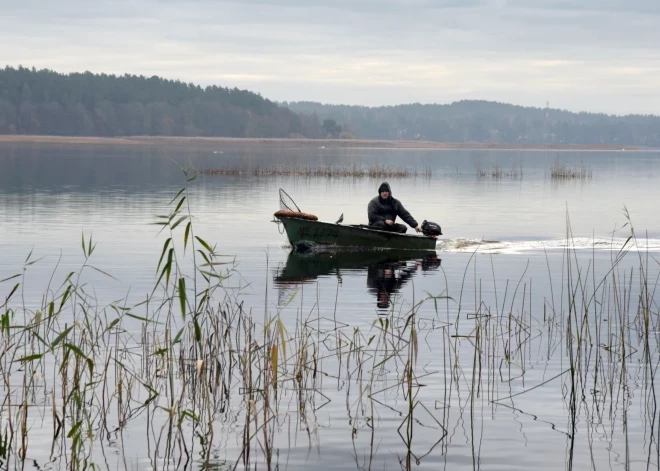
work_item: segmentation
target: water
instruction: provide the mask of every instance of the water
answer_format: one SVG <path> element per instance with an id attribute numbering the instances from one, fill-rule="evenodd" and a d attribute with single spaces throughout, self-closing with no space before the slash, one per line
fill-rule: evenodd
<path id="1" fill-rule="evenodd" d="M 660 248 L 660 152 L 573 152 L 284 149 L 263 148 L 175 149 L 107 146 L 2 145 L 0 153 L 0 280 L 21 272 L 28 253 L 40 261 L 26 270 L 22 295 L 27 309 L 36 310 L 52 276 L 57 287 L 68 273 L 82 266 L 81 233 L 98 245 L 89 263 L 115 278 L 87 268 L 84 278 L 101 307 L 125 297 L 128 304 L 141 302 L 154 287 L 157 261 L 166 237 L 152 222 L 172 209 L 167 205 L 187 180 L 177 165 L 204 168 L 245 168 L 244 176 L 200 177 L 189 185 L 188 195 L 196 233 L 217 247 L 217 252 L 234 257 L 238 267 L 231 284 L 242 285 L 241 299 L 263 318 L 263 311 L 278 313 L 290 333 L 306 318 L 317 329 L 314 335 L 331 352 L 337 325 L 348 339 L 357 328 L 365 341 L 379 334 L 373 323 L 386 318 L 403 330 L 407 313 L 416 305 L 420 334 L 416 373 L 424 385 L 415 392 L 414 433 L 410 451 L 397 429 L 408 417 L 408 401 L 398 383 L 405 363 L 396 361 L 383 372 L 370 360 L 363 369 L 378 375 L 368 407 L 363 411 L 366 395 L 348 379 L 325 379 L 303 428 L 299 413 L 281 414 L 275 434 L 279 465 L 295 469 L 397 469 L 401 466 L 450 469 L 609 468 L 626 466 L 630 469 L 657 469 L 658 412 L 650 400 L 658 386 L 650 385 L 639 339 L 632 334 L 625 345 L 634 347 L 628 371 L 617 377 L 621 363 L 612 353 L 610 323 L 628 329 L 638 324 L 639 267 L 644 265 L 649 285 L 653 326 L 657 326 L 659 293 L 655 289 Z M 252 177 L 248 170 L 308 166 L 376 165 L 432 169 L 432 177 L 389 179 L 394 194 L 416 218 L 437 221 L 444 227 L 437 253 L 405 257 L 382 254 L 290 254 L 285 237 L 271 220 L 278 207 L 278 188 L 285 188 L 303 210 L 331 222 L 343 213 L 345 224 L 365 222 L 367 205 L 381 182 L 367 179 L 327 179 L 296 177 Z M 586 329 L 599 339 L 585 354 L 579 413 L 576 423 L 569 420 L 571 401 L 565 333 L 569 297 L 565 291 L 569 264 L 573 285 L 605 290 L 588 308 L 594 317 Z M 161 469 L 151 455 L 153 440 L 144 437 L 147 420 L 140 415 L 127 425 L 120 445 L 116 436 L 101 438 L 91 457 L 110 468 Z M 234 420 L 214 420 L 219 430 L 211 447 L 218 469 L 233 465 L 241 451 L 239 412 L 246 407 L 238 395 Z M 27 456 L 49 470 L 64 466 L 38 447 L 52 444 L 49 433 L 35 432 L 47 419 L 34 419 Z M 569 166 L 588 165 L 591 179 L 554 182 L 548 169 L 558 159 Z M 630 284 L 628 311 L 614 295 L 613 272 Z M 476 169 L 497 166 L 514 176 L 476 178 Z M 125 327 L 136 338 L 140 336 L 141 322 L 133 318 Z M 340 368 L 330 354 L 321 362 L 326 373 Z M 284 393 L 284 410 L 296 410 L 293 392 Z M 603 378 L 627 378 L 607 393 Z M 178 468 L 199 468 L 201 459 L 196 455 Z M 654 366 L 658 359 L 657 330 L 651 337 Z M 13 282 L 0 283 L 0 300 L 10 292 Z M 637 244 L 627 243 L 631 220 L 636 232 Z M 597 310 L 606 305 L 629 318 Z M 631 250 L 611 269 L 622 247 Z M 598 360 L 605 373 L 594 375 L 593 362 Z M 183 225 L 175 243 L 182 250 Z M 417 304 L 430 294 L 441 298 Z M 111 452 L 109 458 L 99 451 L 103 444 Z M 608 275 L 607 290 L 598 282 Z M 480 327 L 480 344 L 475 337 L 475 327 Z M 475 343 L 483 354 L 475 357 Z"/>

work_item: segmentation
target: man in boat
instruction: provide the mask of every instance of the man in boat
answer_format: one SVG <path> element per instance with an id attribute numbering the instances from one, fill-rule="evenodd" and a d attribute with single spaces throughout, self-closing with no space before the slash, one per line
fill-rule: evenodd
<path id="1" fill-rule="evenodd" d="M 368 214 L 369 226 L 375 229 L 400 233 L 404 233 L 408 230 L 405 225 L 396 223 L 396 217 L 399 217 L 410 226 L 414 228 L 417 232 L 421 232 L 421 227 L 411 215 L 404 207 L 399 200 L 393 198 L 390 186 L 387 182 L 383 182 L 380 186 L 378 190 L 379 195 L 375 197 L 369 202 L 368 209 Z"/>

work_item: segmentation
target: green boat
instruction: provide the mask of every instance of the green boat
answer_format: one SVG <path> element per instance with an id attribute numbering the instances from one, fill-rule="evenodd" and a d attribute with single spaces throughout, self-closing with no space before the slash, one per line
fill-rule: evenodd
<path id="1" fill-rule="evenodd" d="M 373 249 L 424 250 L 434 250 L 436 246 L 436 238 L 429 236 L 396 233 L 371 229 L 364 225 L 342 225 L 312 220 L 304 218 L 287 216 L 275 216 L 283 225 L 292 246 L 297 247 L 309 247 L 319 245 L 324 246 L 355 247 Z"/>

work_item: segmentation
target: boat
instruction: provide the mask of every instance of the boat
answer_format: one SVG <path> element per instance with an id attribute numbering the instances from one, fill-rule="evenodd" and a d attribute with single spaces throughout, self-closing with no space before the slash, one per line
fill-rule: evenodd
<path id="1" fill-rule="evenodd" d="M 315 246 L 332 246 L 374 249 L 423 250 L 435 250 L 437 238 L 433 236 L 410 234 L 403 234 L 373 229 L 365 225 L 347 225 L 318 221 L 307 217 L 284 215 L 275 213 L 276 220 L 282 223 L 287 234 L 289 241 L 294 248 L 309 248 Z"/>

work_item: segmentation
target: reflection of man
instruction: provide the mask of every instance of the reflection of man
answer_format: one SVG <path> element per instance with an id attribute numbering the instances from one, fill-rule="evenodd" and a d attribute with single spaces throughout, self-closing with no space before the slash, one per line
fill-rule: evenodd
<path id="1" fill-rule="evenodd" d="M 412 216 L 403 206 L 399 200 L 393 198 L 390 186 L 387 182 L 383 182 L 380 186 L 378 190 L 379 195 L 373 198 L 368 205 L 368 212 L 369 226 L 375 229 L 400 233 L 404 233 L 408 230 L 405 225 L 396 223 L 396 217 L 399 216 L 405 222 L 412 227 L 418 232 L 421 232 L 421 228 Z"/>
<path id="2" fill-rule="evenodd" d="M 389 295 L 386 291 L 382 291 L 377 294 L 377 307 L 380 309 L 388 309 L 390 304 L 389 299 Z"/>
<path id="3" fill-rule="evenodd" d="M 370 291 L 375 293 L 377 298 L 377 307 L 380 309 L 388 309 L 390 305 L 390 296 L 398 291 L 416 272 L 416 264 L 409 266 L 406 263 L 390 262 L 382 263 L 369 265 L 367 275 L 367 285 Z"/>
<path id="4" fill-rule="evenodd" d="M 419 267 L 423 271 L 428 271 L 437 269 L 441 264 L 441 260 L 436 254 L 425 257 L 424 259 L 416 260 L 411 264 L 404 262 L 382 262 L 369 265 L 367 271 L 367 285 L 369 290 L 376 295 L 376 302 L 378 309 L 389 309 L 391 300 L 391 295 L 399 291 L 417 272 Z"/>

